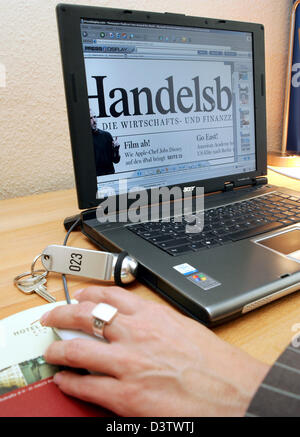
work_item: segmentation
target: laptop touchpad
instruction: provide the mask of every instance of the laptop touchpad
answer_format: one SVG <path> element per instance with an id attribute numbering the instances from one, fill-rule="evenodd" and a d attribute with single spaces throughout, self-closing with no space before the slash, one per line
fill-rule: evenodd
<path id="1" fill-rule="evenodd" d="M 300 262 L 300 229 L 299 228 L 295 229 L 292 229 L 288 231 L 278 234 L 269 237 L 262 240 L 256 241 L 260 243 L 259 244 L 271 249 L 297 261 Z"/>

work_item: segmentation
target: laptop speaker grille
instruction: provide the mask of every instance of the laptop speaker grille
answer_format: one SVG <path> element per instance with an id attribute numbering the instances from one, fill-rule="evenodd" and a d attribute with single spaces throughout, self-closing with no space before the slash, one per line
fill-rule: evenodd
<path id="1" fill-rule="evenodd" d="M 265 297 L 252 302 L 248 304 L 243 307 L 242 312 L 243 314 L 251 311 L 255 309 L 273 301 L 277 299 L 287 295 L 295 291 L 299 290 L 299 284 L 297 285 L 290 286 Z"/>

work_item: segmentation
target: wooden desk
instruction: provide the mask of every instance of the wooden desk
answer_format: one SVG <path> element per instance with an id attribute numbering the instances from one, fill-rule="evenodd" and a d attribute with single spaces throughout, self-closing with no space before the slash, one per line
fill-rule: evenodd
<path id="1" fill-rule="evenodd" d="M 33 306 L 41 305 L 45 302 L 38 296 L 34 294 L 29 296 L 21 293 L 13 284 L 13 279 L 16 275 L 29 270 L 33 259 L 49 244 L 62 244 L 65 234 L 63 220 L 66 216 L 73 215 L 78 211 L 75 190 L 68 190 L 0 201 L 0 228 L 1 254 L 0 277 L 0 319 Z M 241 348 L 253 356 L 267 363 L 272 364 L 281 352 L 288 344 L 296 333 L 291 330 L 293 325 L 300 322 L 300 293 L 294 293 L 246 315 L 236 320 L 227 323 L 215 329 L 216 334 L 228 342 Z M 49 291 L 55 295 L 58 301 L 64 299 L 61 276 L 50 272 L 47 283 Z M 284 186 L 300 191 L 300 182 L 270 172 L 269 183 Z M 165 301 L 145 286 L 136 283 L 127 289 L 147 299 L 152 299 L 164 303 Z M 70 237 L 68 244 L 88 248 L 95 247 L 80 232 L 74 232 Z M 71 295 L 75 290 L 92 284 L 92 281 L 68 276 L 68 283 Z"/>

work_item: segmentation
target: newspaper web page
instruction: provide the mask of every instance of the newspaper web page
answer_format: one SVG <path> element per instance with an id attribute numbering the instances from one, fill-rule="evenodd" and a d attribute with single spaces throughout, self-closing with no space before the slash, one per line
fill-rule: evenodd
<path id="1" fill-rule="evenodd" d="M 255 170 L 255 146 L 252 51 L 252 34 L 239 32 L 134 24 L 91 22 L 83 19 L 81 25 L 82 39 L 96 166 L 98 191 L 104 187 L 109 187 L 118 194 L 119 180 L 127 179 L 127 190 L 133 187 L 143 187 L 147 188 L 184 183 Z"/>

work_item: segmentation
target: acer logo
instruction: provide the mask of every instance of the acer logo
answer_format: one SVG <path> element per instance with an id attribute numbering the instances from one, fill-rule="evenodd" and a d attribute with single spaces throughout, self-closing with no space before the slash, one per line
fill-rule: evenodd
<path id="1" fill-rule="evenodd" d="M 188 192 L 192 192 L 194 190 L 195 186 L 191 186 L 187 187 L 184 187 L 183 190 L 184 193 Z"/>

